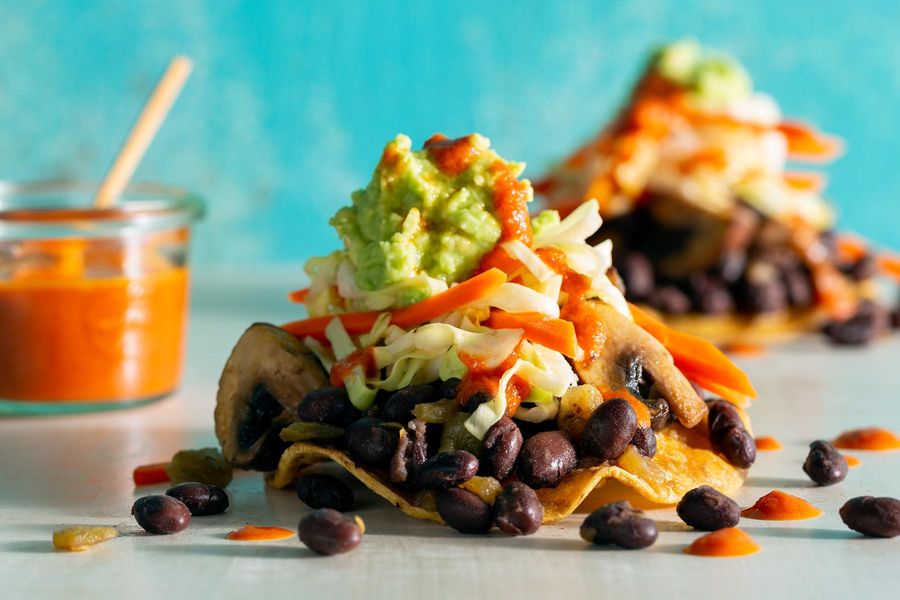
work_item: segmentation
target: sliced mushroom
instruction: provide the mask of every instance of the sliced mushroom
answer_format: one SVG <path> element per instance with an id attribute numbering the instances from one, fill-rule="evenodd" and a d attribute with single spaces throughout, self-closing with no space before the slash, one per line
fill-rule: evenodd
<path id="1" fill-rule="evenodd" d="M 701 421 L 706 412 L 706 405 L 681 372 L 676 368 L 668 351 L 651 335 L 620 314 L 609 305 L 597 302 L 594 306 L 605 336 L 605 342 L 598 358 L 577 364 L 576 369 L 581 380 L 586 383 L 607 387 L 614 390 L 634 386 L 634 371 L 632 366 L 635 359 L 639 359 L 643 370 L 652 377 L 654 390 L 668 403 L 672 412 L 685 427 L 691 428 Z"/>
<path id="2" fill-rule="evenodd" d="M 279 431 L 296 419 L 297 405 L 307 393 L 328 385 L 328 376 L 316 358 L 300 340 L 274 325 L 257 323 L 246 330 L 234 348 L 220 377 L 215 414 L 216 433 L 225 457 L 236 467 L 260 470 L 273 470 L 287 444 L 280 439 Z"/>

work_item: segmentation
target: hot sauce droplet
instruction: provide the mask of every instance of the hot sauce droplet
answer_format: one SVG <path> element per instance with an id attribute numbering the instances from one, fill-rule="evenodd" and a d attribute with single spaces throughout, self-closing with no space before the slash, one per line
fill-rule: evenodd
<path id="1" fill-rule="evenodd" d="M 256 526 L 248 524 L 240 528 L 229 533 L 225 538 L 236 541 L 268 541 L 286 539 L 294 536 L 295 532 L 285 528 L 265 526 Z"/>
<path id="2" fill-rule="evenodd" d="M 762 548 L 745 532 L 738 528 L 724 528 L 700 537 L 684 549 L 684 553 L 701 556 L 728 557 L 749 555 L 757 552 Z"/>
<path id="3" fill-rule="evenodd" d="M 855 456 L 849 455 L 844 455 L 845 460 L 847 461 L 848 467 L 852 468 L 858 466 L 862 464 L 860 459 Z"/>
<path id="4" fill-rule="evenodd" d="M 455 139 L 449 139 L 441 134 L 436 134 L 425 142 L 424 146 L 431 156 L 440 171 L 449 176 L 454 177 L 467 170 L 477 156 L 478 152 L 472 142 L 472 135 Z"/>
<path id="5" fill-rule="evenodd" d="M 814 518 L 823 515 L 822 511 L 805 500 L 778 490 L 775 490 L 759 498 L 753 506 L 742 511 L 742 516 L 753 519 L 764 520 L 801 520 Z"/>
<path id="6" fill-rule="evenodd" d="M 782 445 L 776 438 L 768 436 L 762 436 L 755 439 L 756 445 L 758 451 L 775 451 L 783 449 Z"/>
<path id="7" fill-rule="evenodd" d="M 863 450 L 880 451 L 900 449 L 900 437 L 888 430 L 880 428 L 873 427 L 851 430 L 847 431 L 838 436 L 834 441 L 835 447 L 843 449 Z"/>

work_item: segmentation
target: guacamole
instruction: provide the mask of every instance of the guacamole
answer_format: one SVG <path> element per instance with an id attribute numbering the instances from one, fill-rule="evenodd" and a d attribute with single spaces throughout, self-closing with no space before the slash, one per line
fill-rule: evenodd
<path id="1" fill-rule="evenodd" d="M 517 177 L 524 168 L 523 164 L 506 162 L 491 149 L 489 140 L 476 134 L 455 140 L 434 136 L 422 150 L 412 150 L 410 138 L 400 135 L 388 143 L 368 185 L 352 194 L 352 205 L 340 209 L 330 222 L 345 242 L 345 255 L 355 268 L 355 284 L 360 290 L 373 291 L 400 284 L 422 275 L 442 280 L 448 284 L 465 279 L 475 270 L 483 256 L 495 247 L 503 232 L 503 225 L 494 205 L 495 183 L 502 178 Z M 427 288 L 421 294 L 409 293 L 398 299 L 398 304 L 409 304 L 427 295 Z M 527 190 L 527 201 L 531 199 L 530 183 L 522 181 Z"/>
<path id="2" fill-rule="evenodd" d="M 752 82 L 746 70 L 731 56 L 706 50 L 693 40 L 683 40 L 664 47 L 657 52 L 652 63 L 658 73 L 667 79 L 690 90 L 692 97 L 701 104 L 714 108 L 719 108 L 733 101 L 747 97 L 752 91 Z"/>

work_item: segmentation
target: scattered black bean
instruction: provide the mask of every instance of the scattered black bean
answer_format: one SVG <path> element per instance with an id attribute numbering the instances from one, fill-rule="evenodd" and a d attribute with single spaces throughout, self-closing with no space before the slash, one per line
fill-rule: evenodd
<path id="1" fill-rule="evenodd" d="M 430 458 L 421 465 L 416 476 L 416 484 L 419 489 L 446 490 L 457 486 L 475 476 L 478 472 L 479 462 L 477 458 L 467 451 L 457 450 L 457 451 L 441 453 Z"/>
<path id="2" fill-rule="evenodd" d="M 573 471 L 577 463 L 577 454 L 571 442 L 559 431 L 545 431 L 528 438 L 524 443 L 517 459 L 517 473 L 521 481 L 534 488 L 555 487 L 566 476 Z"/>
<path id="3" fill-rule="evenodd" d="M 833 343 L 840 345 L 866 345 L 887 329 L 889 318 L 885 309 L 872 301 L 864 300 L 860 304 L 855 315 L 843 321 L 830 321 L 824 328 L 824 332 Z"/>
<path id="4" fill-rule="evenodd" d="M 627 549 L 640 549 L 650 546 L 656 541 L 658 534 L 656 523 L 651 519 L 640 516 L 642 512 L 634 510 L 628 501 L 621 501 L 605 505 L 592 512 L 584 521 L 580 529 L 580 535 L 585 541 L 598 545 L 614 544 Z"/>
<path id="5" fill-rule="evenodd" d="M 459 378 L 450 378 L 439 383 L 437 387 L 439 396 L 444 399 L 455 399 L 457 395 L 459 385 L 461 381 Z"/>
<path id="6" fill-rule="evenodd" d="M 187 506 L 192 516 L 203 516 L 223 513 L 229 507 L 229 498 L 223 489 L 214 485 L 195 482 L 187 482 L 173 486 L 166 491 L 166 495 L 177 499 Z"/>
<path id="7" fill-rule="evenodd" d="M 396 430 L 392 430 L 384 427 L 381 420 L 370 417 L 366 417 L 355 422 L 348 427 L 346 432 L 347 446 L 349 452 L 353 458 L 361 462 L 372 465 L 384 465 L 390 460 L 397 442 L 398 434 Z"/>
<path id="8" fill-rule="evenodd" d="M 182 531 L 189 525 L 191 518 L 191 513 L 188 507 L 182 502 L 174 497 L 163 495 L 152 495 L 140 498 L 133 504 L 131 512 L 138 524 L 149 533 L 158 534 L 172 534 Z"/>
<path id="9" fill-rule="evenodd" d="M 714 400 L 709 402 L 708 427 L 711 444 L 733 465 L 742 468 L 748 468 L 755 462 L 756 454 L 756 447 L 754 439 L 746 429 L 735 407 L 731 404 L 723 400 Z"/>
<path id="10" fill-rule="evenodd" d="M 854 282 L 862 282 L 874 278 L 878 273 L 878 265 L 874 256 L 869 254 L 862 257 L 852 264 L 847 273 Z"/>
<path id="11" fill-rule="evenodd" d="M 324 387 L 308 393 L 298 404 L 297 413 L 300 420 L 324 423 L 345 427 L 360 417 L 362 413 L 353 406 L 345 389 L 332 387 Z"/>
<path id="12" fill-rule="evenodd" d="M 840 515 L 843 522 L 850 528 L 867 536 L 888 538 L 900 535 L 900 500 L 889 497 L 862 496 L 850 499 L 840 508 Z"/>
<path id="13" fill-rule="evenodd" d="M 643 300 L 654 290 L 654 274 L 651 261 L 643 254 L 633 252 L 628 254 L 621 260 L 617 262 L 616 267 L 624 283 L 630 298 L 634 300 Z"/>
<path id="14" fill-rule="evenodd" d="M 615 460 L 622 454 L 634 437 L 637 430 L 637 417 L 635 411 L 626 400 L 619 398 L 614 398 L 601 403 L 588 420 L 583 431 L 581 443 L 583 452 L 602 460 Z"/>
<path id="15" fill-rule="evenodd" d="M 436 501 L 437 510 L 441 517 L 447 524 L 461 533 L 470 534 L 483 534 L 488 532 L 492 525 L 491 507 L 476 494 L 459 488 L 453 488 L 437 494 Z"/>
<path id="16" fill-rule="evenodd" d="M 399 440 L 391 461 L 389 477 L 392 482 L 399 484 L 404 484 L 412 481 L 417 470 L 426 461 L 428 444 L 427 437 L 427 426 L 425 422 L 419 419 L 414 419 L 408 423 L 407 428 L 400 433 Z"/>
<path id="17" fill-rule="evenodd" d="M 740 519 L 740 507 L 735 501 L 708 485 L 703 485 L 687 492 L 676 507 L 677 514 L 686 524 L 698 530 L 713 531 L 724 528 L 736 526 Z"/>
<path id="18" fill-rule="evenodd" d="M 335 477 L 324 474 L 310 474 L 299 477 L 296 487 L 296 494 L 301 501 L 308 506 L 315 509 L 328 508 L 343 512 L 352 510 L 354 503 L 354 495 L 351 489 L 343 482 Z"/>
<path id="19" fill-rule="evenodd" d="M 544 510 L 542 505 L 533 489 L 521 482 L 513 482 L 502 492 L 498 495 L 493 506 L 493 518 L 498 527 L 506 534 L 514 536 L 534 534 L 540 527 L 543 520 Z"/>
<path id="20" fill-rule="evenodd" d="M 651 306 L 664 313 L 674 315 L 678 315 L 686 313 L 690 310 L 691 306 L 690 298 L 682 291 L 677 287 L 670 285 L 667 285 L 656 288 L 648 297 L 648 301 Z"/>
<path id="21" fill-rule="evenodd" d="M 810 273 L 801 267 L 783 269 L 782 275 L 783 281 L 787 294 L 791 306 L 801 308 L 810 306 L 814 300 L 814 294 L 813 285 Z"/>
<path id="22" fill-rule="evenodd" d="M 741 307 L 751 314 L 777 312 L 785 309 L 788 304 L 787 290 L 780 279 L 774 279 L 755 282 L 746 282 L 739 297 L 741 301 Z"/>
<path id="23" fill-rule="evenodd" d="M 301 519 L 298 526 L 298 534 L 301 541 L 314 552 L 324 555 L 331 555 L 343 553 L 353 550 L 360 544 L 364 531 L 363 521 L 357 516 L 351 517 L 329 508 L 315 509 Z"/>
<path id="24" fill-rule="evenodd" d="M 411 412 L 416 404 L 427 403 L 437 400 L 437 392 L 430 385 L 412 385 L 401 389 L 391 394 L 382 408 L 381 417 L 386 421 L 398 422 L 403 423 L 407 422 L 411 416 Z"/>
<path id="25" fill-rule="evenodd" d="M 655 456 L 657 449 L 656 437 L 651 427 L 643 428 L 638 427 L 630 443 L 636 447 L 639 453 L 649 458 Z"/>
<path id="26" fill-rule="evenodd" d="M 501 481 L 507 478 L 511 472 L 523 444 L 523 435 L 513 420 L 508 417 L 504 417 L 489 429 L 484 438 L 480 466 L 480 474 L 492 477 Z"/>
<path id="27" fill-rule="evenodd" d="M 844 456 L 828 441 L 818 440 L 810 444 L 810 450 L 802 468 L 812 480 L 820 485 L 826 486 L 840 482 L 847 476 L 849 468 Z"/>

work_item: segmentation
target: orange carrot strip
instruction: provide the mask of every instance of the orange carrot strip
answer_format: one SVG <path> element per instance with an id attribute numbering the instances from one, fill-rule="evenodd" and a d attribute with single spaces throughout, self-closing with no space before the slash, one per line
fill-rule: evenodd
<path id="1" fill-rule="evenodd" d="M 841 154 L 843 149 L 843 143 L 839 138 L 827 135 L 804 123 L 785 121 L 778 125 L 777 130 L 786 136 L 789 157 L 795 159 L 811 162 L 823 162 L 832 160 Z"/>
<path id="2" fill-rule="evenodd" d="M 864 240 L 854 235 L 848 234 L 842 234 L 836 237 L 836 244 L 837 250 L 843 260 L 848 261 L 856 261 L 864 257 L 868 252 L 868 245 Z"/>
<path id="3" fill-rule="evenodd" d="M 166 470 L 168 462 L 158 463 L 138 466 L 133 472 L 133 478 L 135 486 L 151 485 L 170 481 L 170 477 Z"/>
<path id="4" fill-rule="evenodd" d="M 738 406 L 744 407 L 749 404 L 751 397 L 743 394 L 708 379 L 700 375 L 689 375 L 685 374 L 690 380 L 707 391 Z"/>
<path id="5" fill-rule="evenodd" d="M 575 358 L 578 350 L 578 344 L 574 324 L 568 320 L 550 318 L 543 314 L 532 312 L 512 313 L 495 310 L 484 324 L 489 327 L 496 329 L 523 329 L 525 338 L 530 341 L 557 351 L 570 358 Z"/>
<path id="6" fill-rule="evenodd" d="M 719 390 L 726 388 L 743 396 L 755 398 L 756 393 L 746 374 L 736 366 L 715 346 L 706 340 L 672 329 L 645 311 L 633 305 L 629 305 L 636 323 L 663 344 L 673 357 L 676 366 L 684 373 L 687 378 L 703 386 L 709 391 L 713 391 L 696 380 L 700 377 L 706 384 L 715 385 Z"/>
<path id="7" fill-rule="evenodd" d="M 900 281 L 900 256 L 896 256 L 883 254 L 877 257 L 877 263 L 879 267 L 883 272 L 891 277 Z"/>
<path id="8" fill-rule="evenodd" d="M 289 292 L 288 297 L 291 302 L 298 303 L 303 303 L 305 300 L 309 292 L 309 288 L 303 288 L 305 289 L 300 289 Z"/>
<path id="9" fill-rule="evenodd" d="M 822 191 L 827 183 L 827 179 L 822 173 L 811 171 L 801 171 L 797 172 L 786 172 L 784 175 L 785 182 L 791 187 L 798 190 L 818 192 Z"/>
<path id="10" fill-rule="evenodd" d="M 406 329 L 426 322 L 471 303 L 490 294 L 507 281 L 506 274 L 499 270 L 492 268 L 427 299 L 412 305 L 391 312 L 391 323 Z M 320 340 L 325 340 L 324 331 L 333 318 L 338 317 L 350 335 L 359 335 L 369 331 L 381 313 L 376 311 L 330 315 L 292 322 L 282 325 L 283 329 L 299 338 L 310 336 Z"/>
<path id="11" fill-rule="evenodd" d="M 479 265 L 479 271 L 486 271 L 492 268 L 496 268 L 502 271 L 508 275 L 512 275 L 523 267 L 522 263 L 516 259 L 507 252 L 502 247 L 498 246 L 483 257 Z"/>

